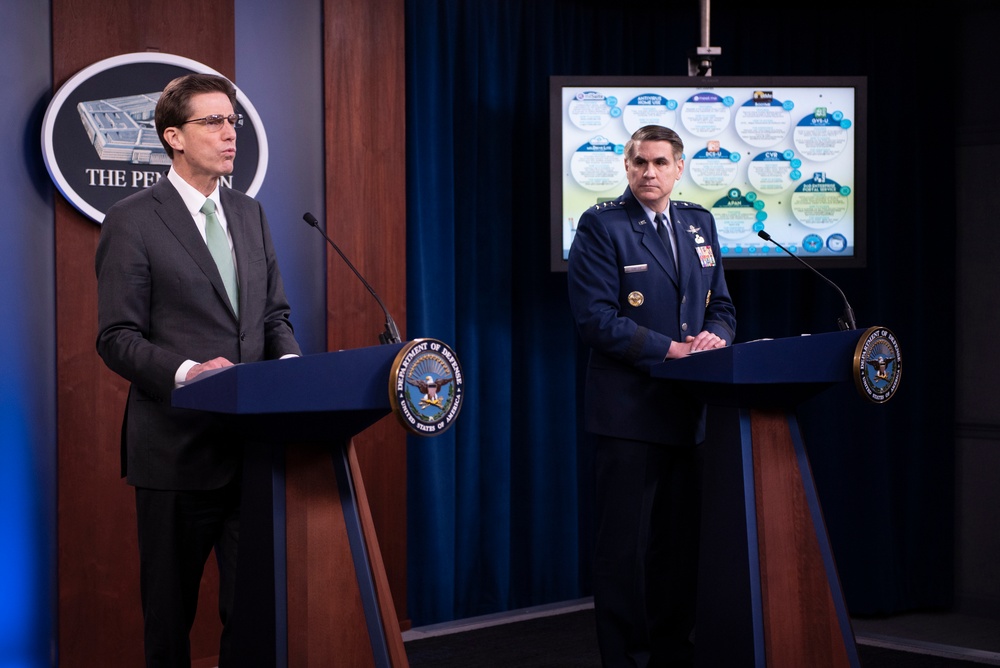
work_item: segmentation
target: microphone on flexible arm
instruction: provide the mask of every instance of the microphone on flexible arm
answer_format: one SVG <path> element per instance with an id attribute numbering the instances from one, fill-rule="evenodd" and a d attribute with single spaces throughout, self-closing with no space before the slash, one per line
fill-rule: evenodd
<path id="1" fill-rule="evenodd" d="M 396 325 L 385 305 L 371 286 L 354 266 L 337 245 L 333 241 L 319 226 L 319 222 L 311 213 L 307 212 L 303 215 L 303 220 L 313 227 L 317 229 L 330 245 L 340 256 L 376 300 L 383 311 L 386 319 L 385 331 L 378 336 L 381 344 L 401 343 L 401 339 Z"/>
<path id="2" fill-rule="evenodd" d="M 852 330 L 856 329 L 855 315 L 843 292 L 833 281 L 829 279 L 809 264 L 776 241 L 764 230 L 760 230 L 757 235 L 764 240 L 771 242 L 811 271 L 831 286 L 839 293 L 844 305 L 844 312 L 842 317 L 838 318 L 838 325 L 840 330 Z"/>

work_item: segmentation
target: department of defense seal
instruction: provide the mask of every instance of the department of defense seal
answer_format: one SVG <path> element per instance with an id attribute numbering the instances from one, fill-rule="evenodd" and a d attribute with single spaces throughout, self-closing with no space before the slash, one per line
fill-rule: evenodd
<path id="1" fill-rule="evenodd" d="M 463 376 L 457 357 L 450 347 L 435 339 L 416 339 L 404 345 L 393 362 L 389 380 L 390 403 L 401 424 L 409 431 L 417 435 L 430 436 L 438 435 L 452 426 L 461 408 L 463 397 Z"/>
<path id="2" fill-rule="evenodd" d="M 873 403 L 885 403 L 897 392 L 901 376 L 901 357 L 899 344 L 894 334 L 885 327 L 872 327 L 864 332 L 856 347 L 854 358 L 853 376 L 859 393 Z"/>
<path id="3" fill-rule="evenodd" d="M 644 297 L 642 293 L 637 291 L 632 291 L 628 296 L 628 301 L 631 306 L 636 307 L 641 306 L 644 302 Z"/>

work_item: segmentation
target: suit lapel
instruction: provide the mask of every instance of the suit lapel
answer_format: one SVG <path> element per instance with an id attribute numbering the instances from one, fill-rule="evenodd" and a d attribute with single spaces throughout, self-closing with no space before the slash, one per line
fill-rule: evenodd
<path id="1" fill-rule="evenodd" d="M 239 312 L 244 314 L 246 303 L 246 290 L 249 267 L 247 236 L 247 215 L 239 199 L 235 197 L 229 188 L 224 187 L 220 189 L 220 196 L 226 217 L 230 235 L 233 241 L 237 270 L 237 275 L 240 286 L 239 295 L 240 307 Z"/>
<path id="2" fill-rule="evenodd" d="M 154 198 L 159 202 L 156 212 L 163 224 L 167 227 L 209 280 L 218 296 L 235 318 L 235 314 L 229 306 L 227 293 L 217 266 L 190 213 L 185 206 L 182 198 L 167 178 L 161 178 L 153 187 Z M 230 211 L 226 210 L 227 222 Z"/>

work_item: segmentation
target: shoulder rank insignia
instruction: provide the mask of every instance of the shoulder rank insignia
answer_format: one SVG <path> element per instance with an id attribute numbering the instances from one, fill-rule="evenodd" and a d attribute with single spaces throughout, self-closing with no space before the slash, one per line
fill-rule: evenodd
<path id="1" fill-rule="evenodd" d="M 620 206 L 623 202 L 620 200 L 609 200 L 607 201 L 599 202 L 594 205 L 594 210 L 597 211 L 611 207 Z"/>
<path id="2" fill-rule="evenodd" d="M 700 209 L 705 210 L 702 205 L 694 202 L 686 201 L 673 201 L 673 203 L 679 207 L 683 208 L 687 208 Z"/>

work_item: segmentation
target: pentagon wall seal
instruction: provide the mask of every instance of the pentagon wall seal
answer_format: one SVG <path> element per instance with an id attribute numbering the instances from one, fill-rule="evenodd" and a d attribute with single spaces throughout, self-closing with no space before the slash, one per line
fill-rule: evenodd
<path id="1" fill-rule="evenodd" d="M 885 327 L 872 327 L 864 332 L 856 347 L 854 358 L 853 375 L 858 392 L 865 398 L 874 403 L 885 403 L 897 392 L 901 375 L 901 357 L 899 344 L 894 334 Z"/>
<path id="2" fill-rule="evenodd" d="M 391 368 L 389 383 L 390 402 L 395 413 L 403 426 L 412 433 L 423 436 L 433 436 L 444 432 L 452 426 L 461 408 L 463 397 L 463 376 L 457 357 L 452 349 L 440 341 L 433 339 L 416 339 L 404 345 L 396 357 Z"/>
<path id="3" fill-rule="evenodd" d="M 78 210 L 98 224 L 103 222 L 106 211 L 123 198 L 153 185 L 164 176 L 171 162 L 158 137 L 154 120 L 156 104 L 164 87 L 174 78 L 194 72 L 221 75 L 215 70 L 199 62 L 180 56 L 155 52 L 141 52 L 114 56 L 92 64 L 71 77 L 55 94 L 44 115 L 42 130 L 42 156 L 52 180 L 64 197 Z M 232 174 L 222 177 L 221 184 L 254 197 L 261 187 L 268 165 L 268 146 L 263 124 L 256 110 L 243 92 L 238 87 L 236 112 L 245 114 L 246 121 L 239 131 L 239 156 Z"/>

